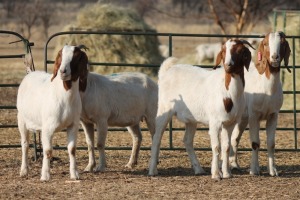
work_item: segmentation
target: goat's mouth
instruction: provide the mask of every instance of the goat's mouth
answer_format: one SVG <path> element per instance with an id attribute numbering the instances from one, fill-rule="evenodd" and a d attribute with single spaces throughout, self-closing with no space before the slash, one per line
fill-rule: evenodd
<path id="1" fill-rule="evenodd" d="M 278 61 L 272 61 L 270 62 L 272 67 L 279 67 L 280 66 L 280 62 Z"/>

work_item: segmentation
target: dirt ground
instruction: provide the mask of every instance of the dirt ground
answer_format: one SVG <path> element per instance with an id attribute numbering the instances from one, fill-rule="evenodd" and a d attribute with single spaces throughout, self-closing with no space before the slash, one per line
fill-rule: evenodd
<path id="1" fill-rule="evenodd" d="M 83 173 L 88 161 L 87 150 L 83 149 L 76 152 L 77 163 L 80 174 L 80 180 L 75 181 L 69 180 L 69 164 L 67 151 L 54 149 L 54 158 L 51 163 L 51 180 L 47 182 L 41 182 L 40 177 L 42 162 L 42 157 L 35 161 L 33 148 L 29 150 L 30 162 L 29 176 L 25 178 L 18 177 L 21 164 L 21 148 L 17 148 L 0 148 L 0 194 L 0 199 L 102 199 L 284 199 L 300 199 L 300 159 L 299 152 L 277 151 L 275 155 L 276 159 L 277 169 L 280 173 L 279 177 L 270 177 L 267 172 L 267 155 L 265 151 L 260 151 L 261 176 L 251 176 L 248 171 L 249 167 L 251 152 L 247 151 L 240 151 L 239 156 L 241 171 L 233 171 L 233 178 L 217 181 L 211 180 L 210 167 L 212 155 L 211 151 L 196 151 L 197 157 L 208 175 L 195 176 L 185 150 L 162 150 L 160 154 L 159 175 L 154 177 L 147 176 L 150 157 L 150 150 L 141 150 L 138 165 L 134 170 L 125 168 L 130 156 L 130 150 L 107 150 L 107 167 L 104 173 Z M 109 132 L 107 140 L 107 147 L 131 147 L 131 136 L 126 132 Z M 0 129 L 1 135 L 0 144 L 19 144 L 20 137 L 17 128 Z M 293 134 L 285 131 L 277 131 L 276 144 L 278 149 L 293 148 Z M 198 131 L 194 142 L 196 148 L 209 147 L 209 137 L 206 131 Z M 66 147 L 66 135 L 63 131 L 55 134 L 53 141 L 54 147 Z M 175 131 L 173 135 L 173 147 L 178 148 L 184 148 L 182 140 L 183 132 Z M 150 134 L 145 130 L 142 146 L 147 149 L 151 144 Z M 246 132 L 241 141 L 241 148 L 250 148 L 248 133 Z M 80 131 L 77 146 L 86 148 L 84 134 Z M 167 131 L 163 136 L 162 147 L 166 148 L 169 144 L 169 135 Z M 262 132 L 262 148 L 266 148 L 265 143 L 265 134 Z M 287 122 L 282 117 L 280 123 L 289 126 Z M 175 120 L 174 125 L 183 126 Z"/>

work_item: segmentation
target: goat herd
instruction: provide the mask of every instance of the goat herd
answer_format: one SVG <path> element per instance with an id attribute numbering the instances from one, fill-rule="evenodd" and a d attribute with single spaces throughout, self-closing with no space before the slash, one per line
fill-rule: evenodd
<path id="1" fill-rule="evenodd" d="M 268 162 L 268 168 L 270 176 L 278 176 L 274 161 L 275 133 L 277 122 L 278 114 L 283 102 L 283 94 L 280 79 L 280 64 L 283 59 L 285 67 L 289 70 L 288 63 L 290 52 L 290 48 L 283 32 L 273 32 L 265 35 L 258 48 L 256 55 L 252 55 L 247 46 L 253 48 L 247 40 L 231 39 L 222 45 L 216 60 L 215 70 L 209 70 L 185 64 L 177 64 L 177 59 L 172 57 L 165 60 L 161 65 L 158 77 L 158 85 L 143 73 L 121 73 L 108 76 L 104 76 L 88 71 L 88 58 L 83 50 L 84 46 L 65 46 L 59 51 L 54 64 L 54 71 L 52 75 L 39 71 L 30 71 L 21 82 L 17 95 L 18 125 L 21 137 L 22 153 L 21 177 L 28 176 L 28 163 L 29 131 L 36 130 L 41 131 L 43 150 L 43 160 L 41 176 L 41 181 L 48 181 L 50 177 L 50 159 L 52 155 L 52 139 L 54 133 L 66 128 L 68 141 L 67 147 L 70 161 L 70 179 L 79 179 L 75 158 L 77 134 L 80 122 L 84 130 L 88 147 L 89 161 L 85 171 L 104 171 L 106 164 L 104 150 L 108 126 L 115 126 L 126 127 L 132 136 L 133 146 L 130 160 L 126 166 L 131 168 L 136 165 L 142 138 L 140 127 L 140 121 L 145 120 L 152 137 L 151 158 L 149 168 L 149 176 L 158 175 L 157 166 L 162 135 L 170 119 L 175 115 L 186 127 L 184 138 L 184 144 L 196 175 L 205 173 L 204 169 L 200 166 L 193 147 L 194 136 L 198 122 L 208 124 L 213 156 L 212 160 L 211 173 L 213 179 L 232 178 L 230 168 L 239 168 L 237 160 L 237 149 L 241 135 L 248 124 L 249 126 L 252 154 L 250 170 L 250 174 L 256 175 L 260 173 L 258 158 L 258 152 L 260 145 L 259 132 L 261 120 L 266 120 Z M 99 152 L 99 165 L 96 166 L 94 147 L 94 124 L 97 131 L 97 148 Z M 216 69 L 221 62 L 223 67 Z"/>

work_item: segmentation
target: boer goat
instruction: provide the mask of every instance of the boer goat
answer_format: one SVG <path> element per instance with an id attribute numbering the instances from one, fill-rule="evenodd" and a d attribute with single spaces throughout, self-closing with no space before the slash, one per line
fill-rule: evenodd
<path id="1" fill-rule="evenodd" d="M 41 131 L 43 150 L 43 163 L 41 175 L 41 181 L 48 181 L 50 178 L 50 159 L 52 156 L 52 139 L 54 133 L 66 128 L 68 137 L 68 150 L 70 162 L 70 179 L 79 179 L 79 175 L 76 168 L 76 162 L 75 157 L 77 134 L 79 126 L 82 107 L 79 89 L 79 77 L 83 78 L 82 76 L 87 73 L 87 65 L 88 59 L 85 53 L 76 47 L 66 45 L 59 52 L 55 61 L 53 75 L 41 71 L 30 72 L 22 81 L 19 88 L 17 98 L 18 122 L 18 127 L 21 135 L 22 155 L 22 163 L 20 173 L 21 177 L 28 175 L 28 159 L 29 137 L 29 130 Z M 57 76 L 59 73 L 59 79 Z"/>
<path id="2" fill-rule="evenodd" d="M 140 122 L 145 120 L 152 137 L 155 132 L 155 120 L 157 108 L 158 90 L 157 84 L 146 75 L 141 73 L 121 73 L 105 76 L 94 73 L 88 73 L 86 77 L 80 81 L 80 85 L 83 85 L 84 89 L 81 93 L 83 109 L 82 107 L 81 121 L 86 137 L 86 141 L 88 146 L 89 162 L 84 171 L 97 171 L 104 171 L 106 166 L 105 151 L 105 145 L 107 134 L 107 130 L 109 126 L 126 127 L 132 137 L 133 145 L 131 156 L 129 161 L 125 167 L 133 168 L 137 164 L 138 156 L 142 139 L 142 134 L 140 128 Z M 96 168 L 94 149 L 94 124 L 96 125 L 97 133 L 97 143 L 96 143 L 99 153 L 99 164 Z"/>
<path id="3" fill-rule="evenodd" d="M 234 39 L 229 39 L 222 47 L 217 57 L 215 69 L 223 60 L 224 68 L 211 71 L 194 66 L 183 64 L 175 64 L 176 58 L 168 58 L 161 65 L 159 73 L 159 83 L 158 108 L 156 120 L 156 131 L 153 138 L 153 142 L 151 152 L 151 158 L 149 170 L 149 175 L 158 175 L 157 163 L 162 135 L 168 123 L 174 114 L 180 121 L 185 123 L 186 129 L 184 137 L 184 143 L 192 165 L 196 175 L 206 173 L 200 165 L 196 157 L 193 146 L 193 141 L 197 123 L 201 122 L 209 125 L 209 131 L 213 155 L 211 173 L 213 179 L 228 178 L 232 177 L 229 167 L 230 136 L 235 124 L 239 121 L 244 110 L 244 95 L 243 97 L 245 83 L 244 78 L 244 67 L 248 69 L 251 59 L 251 54 L 248 48 L 244 44 L 252 45 L 245 41 Z M 219 168 L 219 158 L 220 148 L 222 151 L 222 174 Z M 220 147 L 219 134 L 221 139 L 221 148 Z"/>
<path id="4" fill-rule="evenodd" d="M 272 176 L 278 176 L 278 173 L 276 169 L 274 159 L 275 137 L 275 132 L 277 125 L 278 114 L 283 102 L 283 97 L 282 86 L 280 80 L 280 64 L 282 60 L 284 60 L 284 64 L 289 72 L 288 64 L 290 53 L 290 49 L 288 41 L 285 38 L 285 34 L 282 32 L 271 32 L 264 37 L 264 39 L 260 42 L 255 59 L 255 63 L 251 62 L 250 67 L 248 72 L 245 72 L 245 78 L 246 84 L 245 89 L 246 109 L 239 124 L 235 127 L 232 135 L 231 144 L 232 146 L 230 156 L 231 168 L 239 168 L 237 161 L 237 148 L 242 134 L 248 124 L 249 124 L 250 139 L 252 146 L 252 156 L 251 161 L 250 174 L 255 175 L 261 174 L 260 173 L 258 158 L 258 151 L 260 147 L 259 130 L 261 121 L 266 120 L 267 145 L 268 157 L 268 164 L 269 174 Z"/>

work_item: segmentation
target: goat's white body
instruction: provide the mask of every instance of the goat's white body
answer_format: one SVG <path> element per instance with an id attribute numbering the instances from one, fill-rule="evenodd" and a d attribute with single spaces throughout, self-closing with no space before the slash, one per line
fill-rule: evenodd
<path id="1" fill-rule="evenodd" d="M 77 135 L 80 118 L 81 108 L 82 108 L 79 90 L 79 86 L 78 81 L 74 82 L 70 90 L 66 91 L 60 78 L 55 78 L 51 83 L 51 75 L 44 72 L 37 71 L 27 74 L 21 83 L 18 92 L 17 104 L 18 114 L 18 124 L 21 136 L 22 152 L 22 163 L 20 175 L 25 177 L 28 173 L 28 164 L 29 130 L 34 131 L 41 131 L 44 156 L 42 169 L 41 180 L 50 180 L 50 158 L 52 155 L 52 141 L 53 133 L 61 130 L 67 127 L 68 137 L 68 150 L 70 158 L 70 177 L 73 179 L 78 179 L 79 177 L 76 167 L 75 156 L 73 152 L 75 152 Z"/>
<path id="2" fill-rule="evenodd" d="M 239 76 L 232 76 L 228 91 L 225 87 L 225 73 L 224 69 L 219 69 L 210 71 L 194 66 L 179 64 L 173 65 L 171 57 L 162 64 L 159 74 L 159 94 L 158 109 L 156 121 L 156 132 L 153 139 L 149 175 L 157 175 L 157 163 L 161 138 L 167 124 L 173 115 L 176 115 L 178 119 L 186 124 L 186 130 L 184 138 L 184 143 L 196 175 L 204 172 L 197 159 L 193 147 L 193 140 L 196 129 L 197 123 L 204 123 L 209 125 L 209 131 L 213 153 L 212 170 L 212 177 L 217 179 L 221 177 L 218 165 L 218 155 L 220 151 L 219 134 L 222 142 L 222 156 L 223 160 L 222 167 L 223 177 L 227 178 L 231 176 L 228 161 L 229 154 L 225 151 L 229 149 L 230 135 L 235 123 L 239 121 L 244 110 L 243 82 Z M 224 107 L 223 99 L 227 97 L 231 98 L 233 103 L 231 111 L 227 113 Z"/>
<path id="3" fill-rule="evenodd" d="M 203 64 L 204 60 L 207 59 L 213 60 L 215 62 L 217 56 L 221 48 L 222 44 L 221 42 L 217 43 L 213 43 L 201 44 L 196 47 L 198 64 Z"/>
<path id="4" fill-rule="evenodd" d="M 240 124 L 237 124 L 233 132 L 231 141 L 233 149 L 230 160 L 232 167 L 238 167 L 236 155 L 237 148 L 238 142 L 240 138 L 242 133 L 249 123 L 249 128 L 250 136 L 251 140 L 259 143 L 259 137 L 260 121 L 267 120 L 266 126 L 267 136 L 267 142 L 269 157 L 269 172 L 272 176 L 277 175 L 277 171 L 275 167 L 274 160 L 274 148 L 275 144 L 274 141 L 278 115 L 280 109 L 283 103 L 283 97 L 282 86 L 280 80 L 280 73 L 270 74 L 270 78 L 268 79 L 265 74 L 259 74 L 252 61 L 248 72 L 244 71 L 246 85 L 245 86 L 245 91 L 246 109 L 244 113 Z M 260 172 L 258 160 L 258 149 L 253 151 L 252 156 L 250 171 L 251 174 L 259 174 Z"/>
<path id="5" fill-rule="evenodd" d="M 139 122 L 145 119 L 151 135 L 153 135 L 155 131 L 155 121 L 157 106 L 157 84 L 144 74 L 138 73 L 121 73 L 108 76 L 104 76 L 93 73 L 88 74 L 87 86 L 86 90 L 82 94 L 82 99 L 83 109 L 81 117 L 82 124 L 85 132 L 89 151 L 89 163 L 85 170 L 86 171 L 92 171 L 95 166 L 94 149 L 94 124 L 96 124 L 98 137 L 97 144 L 99 152 L 99 165 L 96 169 L 96 171 L 104 171 L 106 163 L 104 149 L 108 126 L 126 127 L 131 134 L 133 139 L 133 144 L 132 153 L 129 161 L 126 166 L 132 168 L 137 163 L 138 154 L 142 138 Z"/>

